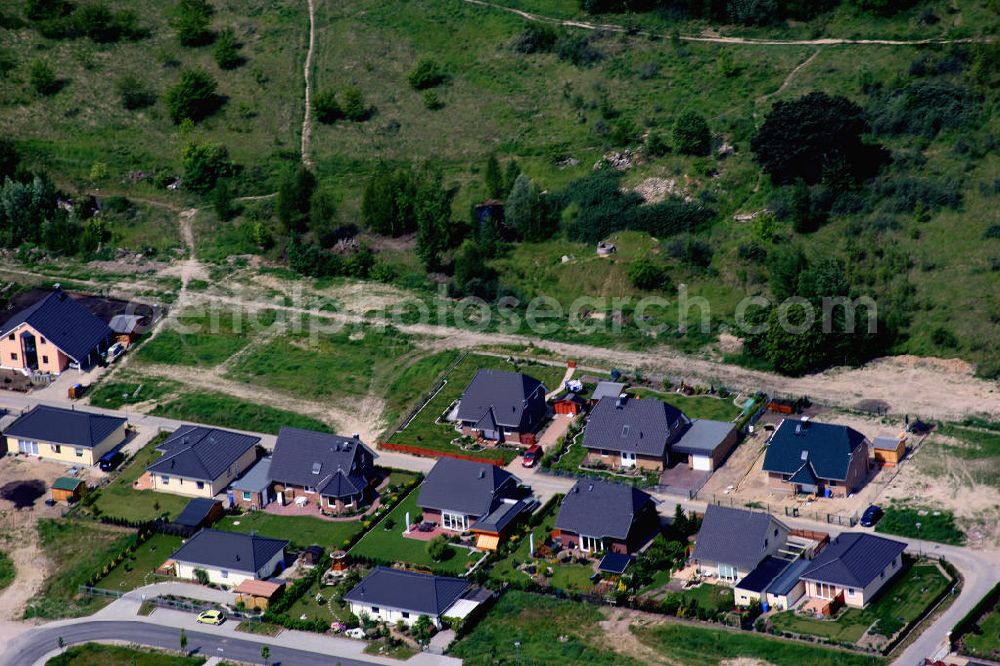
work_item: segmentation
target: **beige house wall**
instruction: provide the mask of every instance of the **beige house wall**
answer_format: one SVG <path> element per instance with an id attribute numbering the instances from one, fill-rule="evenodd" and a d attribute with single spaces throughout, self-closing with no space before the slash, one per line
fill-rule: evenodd
<path id="1" fill-rule="evenodd" d="M 123 423 L 104 440 L 92 448 L 75 446 L 39 440 L 30 440 L 13 436 L 6 436 L 8 451 L 16 454 L 19 450 L 19 440 L 32 441 L 37 443 L 39 458 L 75 464 L 93 465 L 106 453 L 123 442 L 125 438 L 126 423 Z"/>

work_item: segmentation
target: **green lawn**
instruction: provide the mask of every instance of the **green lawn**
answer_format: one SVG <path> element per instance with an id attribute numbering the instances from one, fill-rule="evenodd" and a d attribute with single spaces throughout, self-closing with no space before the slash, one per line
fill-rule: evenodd
<path id="1" fill-rule="evenodd" d="M 167 380 L 145 377 L 141 378 L 128 373 L 121 373 L 114 380 L 99 383 L 95 389 L 89 394 L 90 404 L 110 409 L 118 409 L 128 405 L 159 399 L 166 395 L 178 392 L 182 388 L 180 384 Z"/>
<path id="2" fill-rule="evenodd" d="M 751 633 L 693 626 L 684 624 L 668 623 L 659 626 L 644 628 L 632 627 L 632 632 L 642 643 L 655 650 L 674 663 L 681 663 L 687 666 L 715 666 L 740 658 L 757 660 L 775 666 L 873 666 L 885 663 L 881 658 L 780 640 Z"/>
<path id="3" fill-rule="evenodd" d="M 168 436 L 162 433 L 146 445 L 121 468 L 107 486 L 99 490 L 97 499 L 92 504 L 88 503 L 90 513 L 124 518 L 130 521 L 147 521 L 165 515 L 169 518 L 177 517 L 191 499 L 168 493 L 155 492 L 151 490 L 134 490 L 133 484 L 145 471 L 147 467 L 160 457 L 160 453 L 154 448 Z"/>
<path id="4" fill-rule="evenodd" d="M 351 613 L 349 607 L 343 603 L 338 603 L 336 599 L 349 591 L 353 585 L 340 584 L 333 586 L 323 586 L 316 582 L 284 612 L 289 617 L 297 619 L 320 620 L 330 623 L 337 621 L 345 622 Z M 322 602 L 317 601 L 317 595 L 322 595 Z"/>
<path id="5" fill-rule="evenodd" d="M 157 406 L 151 413 L 155 415 L 213 425 L 225 428 L 234 428 L 256 432 L 277 433 L 283 425 L 324 432 L 332 432 L 334 427 L 316 419 L 292 412 L 249 402 L 222 394 L 200 391 L 194 391 Z"/>
<path id="6" fill-rule="evenodd" d="M 63 653 L 48 660 L 45 666 L 199 666 L 208 660 L 204 657 L 188 657 L 141 648 L 91 643 L 68 647 Z"/>
<path id="7" fill-rule="evenodd" d="M 415 522 L 420 511 L 416 503 L 418 489 L 415 488 L 400 504 L 369 531 L 351 550 L 351 554 L 382 559 L 414 566 L 431 568 L 452 574 L 463 574 L 470 565 L 482 557 L 480 553 L 463 548 L 451 547 L 452 556 L 440 562 L 433 562 L 427 551 L 427 542 L 403 537 L 406 513 L 410 513 L 411 521 Z M 389 530 L 384 529 L 384 524 L 391 517 L 396 524 Z"/>
<path id="8" fill-rule="evenodd" d="M 889 506 L 885 508 L 885 515 L 876 525 L 875 532 L 941 542 L 953 545 L 960 545 L 965 542 L 965 534 L 956 526 L 954 514 L 950 511 L 929 509 L 918 507 Z"/>
<path id="9" fill-rule="evenodd" d="M 970 632 L 961 637 L 964 648 L 960 651 L 964 654 L 975 657 L 980 657 L 988 659 L 995 659 L 1000 652 L 1000 612 L 997 608 L 978 624 L 980 631 Z"/>
<path id="10" fill-rule="evenodd" d="M 673 392 L 667 393 L 644 388 L 634 388 L 627 391 L 642 398 L 652 398 L 666 402 L 678 408 L 690 418 L 724 421 L 733 421 L 742 411 L 734 405 L 732 398 L 722 399 L 709 396 L 687 396 Z"/>
<path id="11" fill-rule="evenodd" d="M 921 615 L 942 591 L 949 585 L 949 581 L 934 564 L 914 564 L 886 589 L 865 610 L 847 608 L 834 620 L 820 620 L 797 616 L 790 611 L 775 615 L 773 619 L 776 630 L 824 637 L 837 642 L 856 643 L 873 624 L 878 623 L 877 630 L 884 635 L 890 635 Z"/>
<path id="12" fill-rule="evenodd" d="M 470 633 L 452 646 L 450 654 L 461 659 L 466 666 L 514 666 L 522 663 L 534 666 L 545 664 L 585 664 L 589 666 L 641 666 L 641 662 L 616 652 L 610 647 L 597 624 L 604 618 L 598 607 L 513 590 L 505 593 L 490 612 Z M 521 643 L 519 648 L 514 647 L 515 642 Z"/>
<path id="13" fill-rule="evenodd" d="M 724 586 L 704 583 L 696 587 L 672 594 L 683 601 L 683 605 L 687 603 L 692 599 L 697 601 L 699 607 L 713 609 L 722 606 L 732 606 L 734 597 L 732 588 Z"/>
<path id="14" fill-rule="evenodd" d="M 519 362 L 509 362 L 501 357 L 469 353 L 449 374 L 445 386 L 434 396 L 402 431 L 393 434 L 389 437 L 388 442 L 441 450 L 457 450 L 451 443 L 458 435 L 450 424 L 435 423 L 453 401 L 460 397 L 465 388 L 479 369 L 498 369 L 523 372 L 538 379 L 550 390 L 557 388 L 565 372 L 565 367 Z M 515 455 L 509 450 L 489 448 L 473 453 L 486 457 L 503 457 L 508 463 Z M 430 383 L 424 390 L 431 389 Z"/>
<path id="15" fill-rule="evenodd" d="M 10 557 L 5 553 L 0 550 L 0 590 L 10 585 L 13 581 L 16 575 L 16 570 Z"/>
<path id="16" fill-rule="evenodd" d="M 135 538 L 131 532 L 94 523 L 68 519 L 41 519 L 37 525 L 41 548 L 50 563 L 50 570 L 40 592 L 29 600 L 24 617 L 38 617 L 46 619 L 83 616 L 95 612 L 111 601 L 107 598 L 99 598 L 77 595 L 79 586 L 85 584 L 90 576 L 100 569 L 123 550 Z"/>
<path id="17" fill-rule="evenodd" d="M 171 554 L 179 548 L 182 542 L 180 537 L 163 534 L 154 534 L 126 558 L 124 562 L 113 569 L 110 574 L 99 581 L 96 586 L 105 589 L 127 591 L 158 581 L 153 579 L 153 572 L 169 558 Z"/>
<path id="18" fill-rule="evenodd" d="M 242 311 L 213 311 L 208 313 L 182 314 L 164 324 L 165 328 L 156 337 L 141 345 L 136 353 L 137 359 L 151 363 L 186 365 L 209 367 L 217 365 L 245 347 L 263 328 L 274 324 L 276 314 L 272 311 L 258 313 L 252 318 Z"/>
<path id="19" fill-rule="evenodd" d="M 261 511 L 257 511 L 237 516 L 227 516 L 216 525 L 216 529 L 247 533 L 253 531 L 260 535 L 289 540 L 295 547 L 305 547 L 315 544 L 319 545 L 328 551 L 342 548 L 345 541 L 363 529 L 361 520 L 339 521 L 328 521 L 306 516 L 281 516 L 269 514 Z"/>

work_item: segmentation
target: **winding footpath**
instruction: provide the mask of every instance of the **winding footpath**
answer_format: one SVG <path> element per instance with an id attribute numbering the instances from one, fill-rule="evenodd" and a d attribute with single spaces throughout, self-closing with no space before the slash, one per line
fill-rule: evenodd
<path id="1" fill-rule="evenodd" d="M 304 165 L 311 169 L 315 166 L 310 155 L 312 121 L 311 94 L 312 96 L 311 73 L 315 47 L 315 0 L 307 0 L 309 15 L 309 33 L 308 46 L 304 66 L 304 111 L 301 135 L 301 158 Z"/>

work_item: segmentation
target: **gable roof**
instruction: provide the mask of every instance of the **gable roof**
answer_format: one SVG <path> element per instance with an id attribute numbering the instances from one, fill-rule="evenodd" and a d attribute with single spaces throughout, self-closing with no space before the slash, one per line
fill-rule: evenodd
<path id="1" fill-rule="evenodd" d="M 57 289 L 32 305 L 17 313 L 8 320 L 0 331 L 0 335 L 6 335 L 23 324 L 29 325 L 73 360 L 80 363 L 96 348 L 113 334 L 111 328 L 61 289 Z"/>
<path id="2" fill-rule="evenodd" d="M 422 508 L 449 511 L 480 517 L 490 514 L 501 503 L 505 491 L 520 484 L 520 480 L 509 472 L 492 464 L 468 461 L 451 458 L 439 458 L 420 487 L 417 499 L 417 505 Z"/>
<path id="3" fill-rule="evenodd" d="M 57 490 L 74 491 L 85 483 L 82 479 L 64 476 L 56 479 L 50 488 Z"/>
<path id="4" fill-rule="evenodd" d="M 77 447 L 92 448 L 105 440 L 117 429 L 126 423 L 126 419 L 82 410 L 68 409 L 43 405 L 38 405 L 18 418 L 5 431 L 5 435 L 49 442 Z"/>
<path id="5" fill-rule="evenodd" d="M 113 315 L 108 325 L 112 331 L 117 334 L 131 334 L 136 332 L 144 317 L 140 315 L 123 314 Z"/>
<path id="6" fill-rule="evenodd" d="M 845 587 L 864 588 L 870 583 L 894 560 L 906 549 L 905 543 L 865 533 L 850 532 L 841 534 L 835 538 L 812 561 L 810 566 L 801 573 L 802 579 Z"/>
<path id="7" fill-rule="evenodd" d="M 864 435 L 848 426 L 790 419 L 784 419 L 773 434 L 768 444 L 763 464 L 764 471 L 785 474 L 795 474 L 808 462 L 811 466 L 813 474 L 820 479 L 842 480 L 846 479 L 853 455 L 868 455 L 856 451 L 866 440 Z"/>
<path id="8" fill-rule="evenodd" d="M 587 448 L 626 452 L 649 456 L 662 457 L 666 456 L 668 443 L 675 434 L 684 430 L 690 423 L 689 419 L 676 407 L 655 399 L 619 398 L 608 397 L 600 400 L 593 409 L 584 430 L 583 446 Z"/>
<path id="9" fill-rule="evenodd" d="M 174 522 L 179 525 L 187 527 L 196 528 L 201 526 L 217 506 L 221 506 L 221 502 L 213 499 L 203 498 L 193 498 L 188 503 Z"/>
<path id="10" fill-rule="evenodd" d="M 678 440 L 671 445 L 671 451 L 678 453 L 697 455 L 712 455 L 715 451 L 731 434 L 735 428 L 736 423 L 702 419 L 693 419 L 690 426 Z"/>
<path id="11" fill-rule="evenodd" d="M 765 539 L 770 544 L 774 538 L 780 538 L 782 532 L 787 533 L 789 529 L 769 513 L 722 506 L 713 504 L 708 506 L 703 518 L 701 528 L 696 538 L 694 551 L 692 557 L 701 561 L 719 563 L 734 566 L 740 569 L 751 570 L 757 566 L 763 558 Z M 779 533 L 776 537 L 775 530 Z"/>
<path id="12" fill-rule="evenodd" d="M 599 538 L 627 539 L 636 515 L 652 502 L 653 498 L 645 492 L 631 485 L 618 484 L 596 479 L 579 479 L 563 499 L 555 524 L 555 528 L 582 535 Z"/>
<path id="13" fill-rule="evenodd" d="M 255 574 L 288 545 L 288 541 L 263 537 L 257 535 L 222 531 L 211 529 L 203 529 L 192 537 L 171 555 L 171 559 L 193 565 Z"/>
<path id="14" fill-rule="evenodd" d="M 492 419 L 499 425 L 519 431 L 527 431 L 536 429 L 544 416 L 546 387 L 538 380 L 522 373 L 489 369 L 479 369 L 465 390 L 460 400 L 457 417 L 459 421 L 478 423 L 489 410 L 493 411 Z"/>
<path id="15" fill-rule="evenodd" d="M 819 480 L 813 469 L 812 464 L 807 461 L 788 479 L 788 482 L 801 485 L 814 486 L 819 485 Z"/>
<path id="16" fill-rule="evenodd" d="M 324 496 L 339 498 L 357 494 L 363 491 L 369 482 L 365 476 L 367 461 L 361 462 L 359 454 L 366 450 L 372 460 L 377 456 L 360 439 L 296 428 L 282 427 L 277 438 L 271 461 L 269 475 L 271 480 L 286 484 L 315 488 L 317 492 Z"/>
<path id="17" fill-rule="evenodd" d="M 189 425 L 184 425 L 179 428 L 167 439 L 156 447 L 164 454 L 157 460 L 146 468 L 151 473 L 166 474 L 208 482 L 212 482 L 224 473 L 249 450 L 255 447 L 261 441 L 258 437 L 221 429 Z"/>
<path id="18" fill-rule="evenodd" d="M 436 617 L 440 617 L 470 589 L 471 585 L 466 579 L 439 576 L 379 566 L 373 569 L 362 581 L 343 597 L 348 601 L 369 606 L 384 607 Z"/>

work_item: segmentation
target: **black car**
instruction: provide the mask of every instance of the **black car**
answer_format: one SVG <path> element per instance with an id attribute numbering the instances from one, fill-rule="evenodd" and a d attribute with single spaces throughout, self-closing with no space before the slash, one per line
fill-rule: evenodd
<path id="1" fill-rule="evenodd" d="M 124 459 L 124 453 L 120 450 L 108 452 L 99 459 L 99 467 L 101 471 L 109 472 L 118 467 Z"/>
<path id="2" fill-rule="evenodd" d="M 874 525 L 883 517 L 884 513 L 880 507 L 876 505 L 870 505 L 865 511 L 860 520 L 860 525 L 864 527 L 870 527 Z"/>

